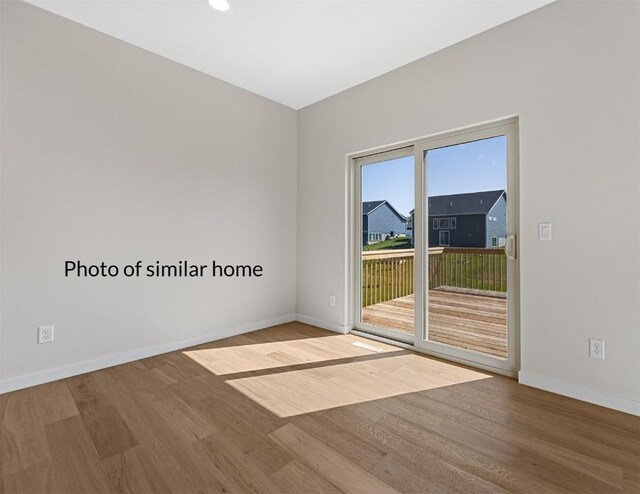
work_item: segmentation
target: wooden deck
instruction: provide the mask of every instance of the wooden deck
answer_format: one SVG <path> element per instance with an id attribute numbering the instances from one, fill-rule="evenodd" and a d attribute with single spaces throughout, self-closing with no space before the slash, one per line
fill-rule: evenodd
<path id="1" fill-rule="evenodd" d="M 503 358 L 507 357 L 507 300 L 503 297 L 454 292 L 447 290 L 436 289 L 429 292 L 429 340 L 436 342 L 443 343 L 492 355 Z M 363 322 L 412 334 L 414 330 L 414 294 L 363 308 Z"/>

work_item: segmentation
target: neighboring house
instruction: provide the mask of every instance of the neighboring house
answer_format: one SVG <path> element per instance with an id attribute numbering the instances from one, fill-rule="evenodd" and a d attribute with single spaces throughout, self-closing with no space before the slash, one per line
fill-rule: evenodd
<path id="1" fill-rule="evenodd" d="M 382 241 L 389 237 L 406 234 L 406 225 L 407 219 L 400 213 L 386 200 L 362 202 L 362 223 L 363 245 L 366 245 Z"/>
<path id="2" fill-rule="evenodd" d="M 415 219 L 414 210 L 411 210 L 408 217 L 407 222 L 407 234 L 410 238 L 409 242 L 409 246 L 413 248 L 414 246 L 414 223 Z"/>
<path id="3" fill-rule="evenodd" d="M 479 248 L 504 246 L 506 242 L 506 192 L 501 190 L 429 197 L 429 220 L 427 225 L 429 234 L 429 246 L 474 247 Z"/>

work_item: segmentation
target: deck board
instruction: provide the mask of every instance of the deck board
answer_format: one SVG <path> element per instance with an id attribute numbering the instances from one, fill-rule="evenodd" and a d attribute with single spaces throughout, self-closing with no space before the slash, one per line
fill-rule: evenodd
<path id="1" fill-rule="evenodd" d="M 438 290 L 429 290 L 429 330 L 430 340 L 480 352 L 503 358 L 507 358 L 507 298 Z M 415 298 L 413 294 L 363 308 L 363 322 L 396 330 L 413 335 Z"/>

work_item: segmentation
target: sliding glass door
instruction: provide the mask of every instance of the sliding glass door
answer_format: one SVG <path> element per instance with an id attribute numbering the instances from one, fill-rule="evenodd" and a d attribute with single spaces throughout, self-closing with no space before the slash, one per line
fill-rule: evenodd
<path id="1" fill-rule="evenodd" d="M 422 294 L 416 306 L 418 317 L 415 346 L 450 357 L 506 371 L 515 371 L 518 365 L 517 304 L 517 277 L 516 240 L 518 211 L 517 168 L 517 125 L 514 120 L 428 139 L 416 144 L 414 151 L 420 158 L 424 171 L 416 208 L 422 212 L 420 238 L 416 245 L 420 244 Z"/>
<path id="2" fill-rule="evenodd" d="M 414 294 L 414 253 L 410 215 L 415 203 L 414 160 L 413 147 L 370 156 L 357 160 L 358 186 L 359 198 L 357 202 L 359 223 L 358 264 L 360 295 L 358 326 L 371 333 L 409 343 L 413 342 L 415 333 Z"/>
<path id="3" fill-rule="evenodd" d="M 427 352 L 497 370 L 514 373 L 518 367 L 518 264 L 516 252 L 518 224 L 517 121 L 513 119 L 418 140 L 403 149 L 356 159 L 359 232 L 355 329 L 414 345 Z M 379 222 L 383 216 L 389 223 Z"/>

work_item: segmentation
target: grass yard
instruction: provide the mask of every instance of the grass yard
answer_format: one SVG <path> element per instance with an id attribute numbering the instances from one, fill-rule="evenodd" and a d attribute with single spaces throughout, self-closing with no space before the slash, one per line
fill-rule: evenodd
<path id="1" fill-rule="evenodd" d="M 436 288 L 443 285 L 453 287 L 502 292 L 507 292 L 507 263 L 504 255 L 486 254 L 471 254 L 455 252 L 446 252 L 440 256 L 430 260 L 431 273 L 430 280 L 430 288 Z M 431 266 L 433 262 L 436 266 Z"/>
<path id="2" fill-rule="evenodd" d="M 363 247 L 363 251 L 387 250 L 390 249 L 406 249 L 411 248 L 410 243 L 410 237 L 395 237 L 395 238 L 364 246 Z"/>

